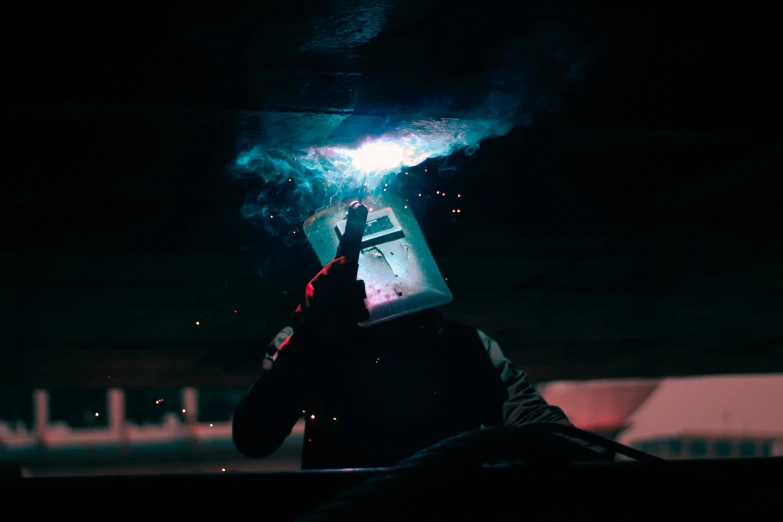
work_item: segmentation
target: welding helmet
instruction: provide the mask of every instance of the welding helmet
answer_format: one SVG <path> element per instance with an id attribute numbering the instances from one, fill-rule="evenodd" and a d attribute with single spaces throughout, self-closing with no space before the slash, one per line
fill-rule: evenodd
<path id="1" fill-rule="evenodd" d="M 387 195 L 364 197 L 363 203 L 369 211 L 360 250 L 357 279 L 364 281 L 369 319 L 359 325 L 365 327 L 449 303 L 452 299 L 452 295 L 429 249 L 411 209 L 400 199 Z M 303 229 L 321 264 L 325 266 L 334 258 L 342 235 L 345 231 L 347 212 L 352 200 L 345 200 L 331 205 L 305 220 Z"/>

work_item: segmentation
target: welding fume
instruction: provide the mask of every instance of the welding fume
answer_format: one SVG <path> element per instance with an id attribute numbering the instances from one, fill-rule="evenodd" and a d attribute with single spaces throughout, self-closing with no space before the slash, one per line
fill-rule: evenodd
<path id="1" fill-rule="evenodd" d="M 539 422 L 571 424 L 561 409 L 548 404 L 530 383 L 525 372 L 512 364 L 504 355 L 496 341 L 474 327 L 444 317 L 441 309 L 453 299 L 413 213 L 400 199 L 385 194 L 335 203 L 307 219 L 302 227 L 323 268 L 307 283 L 290 325 L 283 325 L 266 357 L 258 378 L 236 409 L 233 419 L 233 440 L 239 452 L 250 458 L 263 458 L 275 452 L 303 416 L 306 422 L 302 460 L 302 469 L 389 467 L 444 439 L 485 426 L 517 426 Z M 614 458 L 601 447 L 571 442 L 568 457 L 586 460 Z M 542 447 L 529 449 L 540 458 Z M 559 447 L 558 458 L 565 457 Z"/>

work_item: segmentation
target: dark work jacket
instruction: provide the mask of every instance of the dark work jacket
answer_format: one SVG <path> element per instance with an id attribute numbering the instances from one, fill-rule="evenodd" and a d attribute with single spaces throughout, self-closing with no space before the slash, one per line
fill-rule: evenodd
<path id="1" fill-rule="evenodd" d="M 561 409 L 548 404 L 527 380 L 525 373 L 517 369 L 506 359 L 497 343 L 481 332 L 456 322 L 442 321 L 413 328 L 409 321 L 403 328 L 394 328 L 393 324 L 369 328 L 341 347 L 329 349 L 323 358 L 315 357 L 312 346 L 297 346 L 295 333 L 236 409 L 233 419 L 233 438 L 237 449 L 247 457 L 263 458 L 278 449 L 297 421 L 304 415 L 306 420 L 302 469 L 345 468 L 391 466 L 421 450 L 449 437 L 485 426 L 518 426 L 535 422 L 570 423 Z M 611 458 L 607 452 L 591 447 L 587 453 L 599 458 Z"/>

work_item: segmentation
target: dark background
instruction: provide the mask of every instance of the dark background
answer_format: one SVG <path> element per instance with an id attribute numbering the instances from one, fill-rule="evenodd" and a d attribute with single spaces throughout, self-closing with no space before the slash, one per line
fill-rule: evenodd
<path id="1" fill-rule="evenodd" d="M 483 2 L 466 6 L 451 2 L 288 2 L 274 6 L 204 4 L 195 10 L 81 4 L 13 12 L 4 35 L 6 134 L 1 201 L 4 234 L 0 254 L 2 385 L 6 387 L 248 385 L 257 372 L 259 351 L 287 321 L 302 286 L 317 266 L 310 250 L 292 238 L 298 222 L 281 224 L 274 231 L 241 216 L 238 208 L 260 189 L 260 180 L 234 180 L 226 168 L 242 148 L 254 142 L 259 124 L 271 115 L 291 115 L 279 128 L 283 137 L 318 126 L 325 116 L 347 115 L 370 128 L 376 117 L 466 117 L 485 96 L 493 71 L 504 70 L 534 122 L 483 144 L 475 155 L 430 161 L 410 171 L 403 194 L 423 192 L 414 207 L 456 299 L 447 312 L 494 335 L 510 358 L 537 380 L 782 371 L 783 247 L 780 232 L 780 101 L 773 15 L 711 5 L 687 10 L 595 4 L 588 9 L 559 4 Z M 564 74 L 574 64 L 580 74 Z"/>

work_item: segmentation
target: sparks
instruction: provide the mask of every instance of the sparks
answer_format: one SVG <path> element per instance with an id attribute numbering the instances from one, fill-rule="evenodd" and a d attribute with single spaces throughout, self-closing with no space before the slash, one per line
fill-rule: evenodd
<path id="1" fill-rule="evenodd" d="M 309 183 L 309 178 L 316 177 L 328 185 L 359 187 L 364 181 L 370 190 L 385 188 L 388 175 L 400 173 L 409 174 L 409 169 L 424 164 L 428 159 L 447 156 L 460 149 L 473 150 L 477 144 L 487 138 L 504 135 L 513 128 L 513 122 L 505 120 L 479 119 L 464 120 L 449 118 L 404 121 L 392 126 L 379 137 L 367 140 L 357 146 L 348 143 L 306 147 L 293 151 L 259 145 L 238 155 L 234 162 L 238 175 L 253 172 L 269 182 Z M 244 213 L 258 214 L 246 208 Z M 426 174 L 429 168 L 422 168 Z"/>

